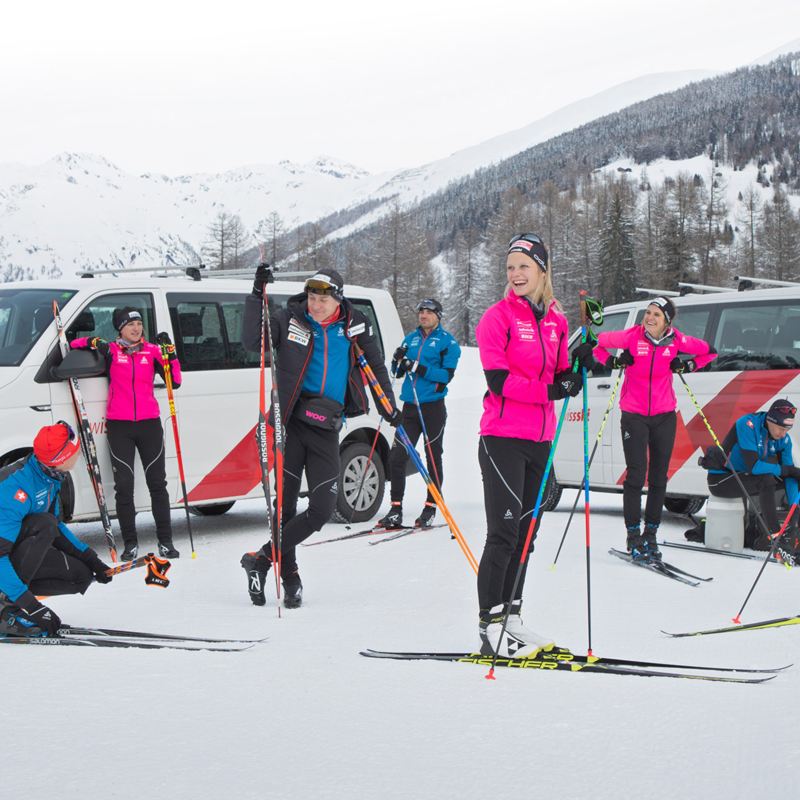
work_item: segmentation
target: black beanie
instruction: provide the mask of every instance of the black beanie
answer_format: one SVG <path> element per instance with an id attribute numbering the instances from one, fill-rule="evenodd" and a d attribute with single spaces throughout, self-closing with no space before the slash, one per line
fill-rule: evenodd
<path id="1" fill-rule="evenodd" d="M 542 272 L 547 272 L 549 267 L 549 254 L 542 240 L 538 235 L 529 233 L 521 233 L 513 237 L 509 242 L 507 250 L 507 255 L 514 252 L 521 252 L 533 259 L 538 265 Z"/>
<path id="2" fill-rule="evenodd" d="M 766 420 L 783 427 L 790 427 L 793 425 L 797 409 L 788 399 L 778 399 L 773 402 L 767 411 Z"/>
<path id="3" fill-rule="evenodd" d="M 143 322 L 141 313 L 135 308 L 126 306 L 126 307 L 114 309 L 112 319 L 115 330 L 118 332 L 127 324 L 134 321 L 138 321 Z"/>
<path id="4" fill-rule="evenodd" d="M 655 305 L 662 310 L 666 318 L 667 324 L 671 324 L 676 314 L 676 308 L 673 301 L 666 297 L 660 296 L 650 300 L 649 304 Z"/>

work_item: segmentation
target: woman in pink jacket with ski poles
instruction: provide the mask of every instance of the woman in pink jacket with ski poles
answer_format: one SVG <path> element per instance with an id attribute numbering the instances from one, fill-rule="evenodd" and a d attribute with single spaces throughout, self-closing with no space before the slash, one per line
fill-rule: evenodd
<path id="1" fill-rule="evenodd" d="M 705 366 L 716 357 L 716 351 L 707 342 L 684 334 L 671 325 L 677 311 L 674 304 L 668 297 L 657 297 L 648 304 L 642 324 L 620 331 L 600 333 L 593 354 L 597 360 L 613 369 L 626 368 L 620 398 L 622 440 L 627 470 L 623 488 L 623 507 L 627 536 L 626 544 L 633 560 L 661 560 L 657 537 L 666 490 L 668 470 L 675 438 L 677 422 L 677 401 L 673 385 L 673 375 L 692 372 Z M 648 485 L 644 531 L 641 530 L 641 497 L 646 475 Z M 613 356 L 610 351 L 621 347 L 619 355 Z M 684 361 L 678 354 L 687 354 L 692 357 Z"/>
<path id="2" fill-rule="evenodd" d="M 480 427 L 479 458 L 484 487 L 487 535 L 478 573 L 481 653 L 503 657 L 531 657 L 554 642 L 523 627 L 520 615 L 527 557 L 515 596 L 511 596 L 531 517 L 556 430 L 554 401 L 578 394 L 582 386 L 581 373 L 571 371 L 567 345 L 569 324 L 553 294 L 548 251 L 539 236 L 525 232 L 512 238 L 507 248 L 506 271 L 508 282 L 505 298 L 486 310 L 475 332 L 488 387 Z M 500 638 L 506 611 L 509 617 L 502 643 Z M 542 519 L 538 517 L 533 539 Z"/>
<path id="3" fill-rule="evenodd" d="M 181 369 L 168 334 L 160 332 L 156 338 L 158 345 L 145 341 L 141 312 L 131 307 L 114 309 L 112 322 L 119 333 L 116 342 L 106 342 L 98 337 L 75 339 L 70 346 L 76 349 L 95 349 L 104 356 L 109 383 L 109 393 L 106 414 L 108 440 L 114 474 L 116 509 L 124 544 L 121 561 L 135 560 L 138 554 L 138 540 L 135 522 L 134 485 L 134 457 L 138 449 L 151 499 L 151 508 L 155 520 L 159 555 L 166 558 L 180 557 L 172 541 L 170 502 L 167 487 L 165 467 L 164 438 L 159 405 L 153 393 L 153 382 L 156 374 L 164 376 L 162 345 L 166 346 L 170 363 L 173 386 L 179 388 L 181 381 Z"/>

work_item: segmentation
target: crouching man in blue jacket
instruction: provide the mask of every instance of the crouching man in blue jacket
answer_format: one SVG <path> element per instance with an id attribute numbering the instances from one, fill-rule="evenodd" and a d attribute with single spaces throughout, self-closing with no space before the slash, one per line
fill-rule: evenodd
<path id="1" fill-rule="evenodd" d="M 66 474 L 75 466 L 80 454 L 80 441 L 66 422 L 42 427 L 35 438 L 31 455 L 0 469 L 0 636 L 57 635 L 61 620 L 55 612 L 37 599 L 36 595 L 55 595 L 84 593 L 93 580 L 107 584 L 112 578 L 104 573 L 109 569 L 95 551 L 79 540 L 59 518 L 59 491 Z"/>
<path id="2" fill-rule="evenodd" d="M 448 390 L 448 384 L 453 377 L 461 354 L 460 347 L 454 337 L 440 325 L 443 309 L 436 299 L 424 299 L 417 306 L 419 326 L 406 336 L 393 355 L 392 372 L 395 377 L 405 377 L 400 396 L 403 405 L 401 422 L 412 443 L 416 444 L 421 433 L 424 437 L 428 472 L 441 492 L 443 477 L 442 465 L 443 437 L 447 416 L 444 399 Z M 396 437 L 390 454 L 391 510 L 378 524 L 390 530 L 403 527 L 402 510 L 408 453 Z M 424 508 L 414 523 L 416 527 L 430 527 L 437 508 L 429 491 Z"/>

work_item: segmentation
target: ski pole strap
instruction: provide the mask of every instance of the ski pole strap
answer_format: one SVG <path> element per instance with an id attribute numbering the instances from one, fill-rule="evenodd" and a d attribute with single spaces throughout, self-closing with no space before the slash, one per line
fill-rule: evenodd
<path id="1" fill-rule="evenodd" d="M 163 588 L 167 588 L 170 582 L 166 575 L 166 573 L 172 565 L 167 559 L 161 558 L 149 553 L 146 557 L 147 573 L 145 579 L 145 584 L 156 586 Z"/>

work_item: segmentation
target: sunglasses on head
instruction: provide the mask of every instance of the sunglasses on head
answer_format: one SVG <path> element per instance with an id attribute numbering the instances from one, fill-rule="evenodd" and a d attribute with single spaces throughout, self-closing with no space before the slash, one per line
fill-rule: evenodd
<path id="1" fill-rule="evenodd" d="M 74 443 L 76 436 L 75 432 L 71 426 L 65 420 L 58 420 L 55 424 L 62 425 L 67 429 L 68 435 L 68 439 L 52 458 L 52 462 L 57 462 L 58 458 L 67 448 L 69 446 Z"/>
<path id="2" fill-rule="evenodd" d="M 424 310 L 428 310 L 434 312 L 438 312 L 438 306 L 434 301 L 430 300 L 423 300 L 418 304 L 416 308 L 417 312 Z"/>
<path id="3" fill-rule="evenodd" d="M 538 235 L 531 233 L 523 233 L 515 236 L 510 239 L 507 246 L 509 248 L 516 242 L 522 240 L 530 243 L 544 245 L 544 243 Z"/>
<path id="4" fill-rule="evenodd" d="M 797 412 L 797 408 L 787 404 L 775 407 L 775 411 L 785 418 L 786 417 L 790 417 L 794 418 Z"/>
<path id="5" fill-rule="evenodd" d="M 306 291 L 317 295 L 332 296 L 336 294 L 336 288 L 327 283 L 312 280 L 307 282 L 305 286 Z"/>

